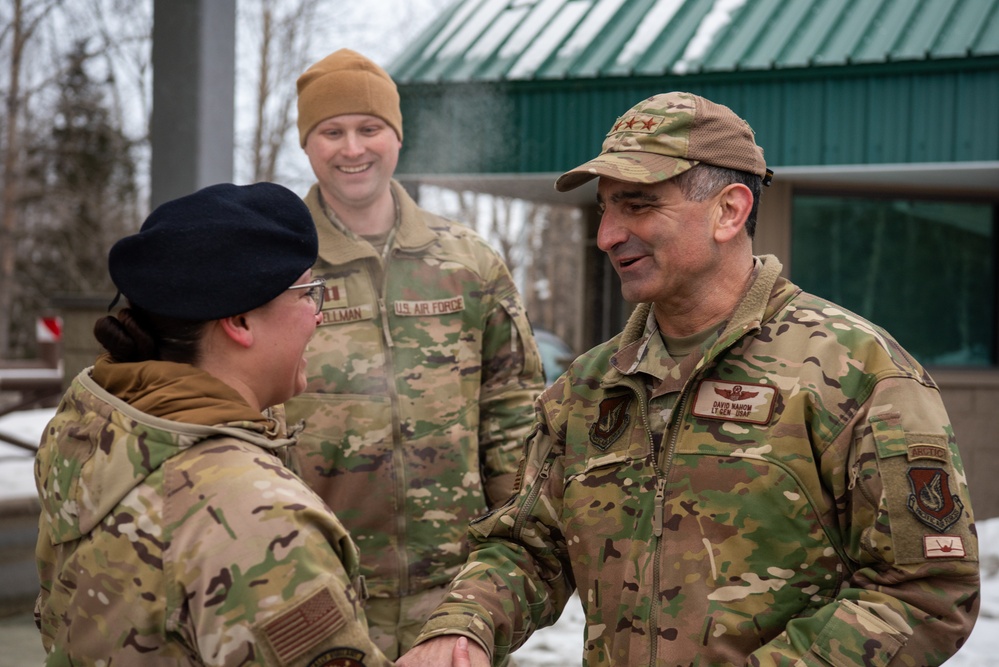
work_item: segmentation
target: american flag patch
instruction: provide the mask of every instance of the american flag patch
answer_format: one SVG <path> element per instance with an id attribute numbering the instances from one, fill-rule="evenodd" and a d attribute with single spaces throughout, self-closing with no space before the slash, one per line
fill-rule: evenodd
<path id="1" fill-rule="evenodd" d="M 293 659 L 320 641 L 342 628 L 346 622 L 341 612 L 336 605 L 329 590 L 323 588 L 293 608 L 285 612 L 266 623 L 262 628 L 263 633 L 279 661 L 285 663 Z"/>

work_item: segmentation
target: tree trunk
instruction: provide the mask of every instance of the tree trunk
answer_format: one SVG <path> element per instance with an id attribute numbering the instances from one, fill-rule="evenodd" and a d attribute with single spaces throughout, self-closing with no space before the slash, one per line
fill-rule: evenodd
<path id="1" fill-rule="evenodd" d="M 14 270 L 16 254 L 16 231 L 18 227 L 18 213 L 17 206 L 19 178 L 15 167 L 19 150 L 18 133 L 18 122 L 20 118 L 20 70 L 25 37 L 23 21 L 23 0 L 14 0 L 13 31 L 8 75 L 10 84 L 5 101 L 7 120 L 5 130 L 3 154 L 3 177 L 0 219 L 0 358 L 6 358 L 9 352 L 14 283 Z"/>

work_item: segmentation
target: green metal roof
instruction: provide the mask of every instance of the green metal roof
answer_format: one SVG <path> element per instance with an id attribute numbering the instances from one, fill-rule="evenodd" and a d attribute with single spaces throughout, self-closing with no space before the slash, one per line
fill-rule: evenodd
<path id="1" fill-rule="evenodd" d="M 999 56 L 999 0 L 458 0 L 388 68 L 399 84 L 577 79 L 642 76 L 655 77 L 717 72 L 756 71 Z"/>
<path id="2" fill-rule="evenodd" d="M 751 124 L 771 166 L 785 167 L 999 162 L 999 0 L 462 0 L 451 7 L 389 67 L 400 88 L 407 133 L 399 170 L 413 174 L 509 174 L 556 173 L 593 157 L 616 116 L 642 98 L 668 90 L 686 90 L 731 107 Z"/>

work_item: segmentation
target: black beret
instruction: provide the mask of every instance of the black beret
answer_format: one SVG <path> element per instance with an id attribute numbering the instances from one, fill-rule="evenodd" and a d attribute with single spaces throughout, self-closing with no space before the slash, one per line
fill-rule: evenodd
<path id="1" fill-rule="evenodd" d="M 250 185 L 217 184 L 163 204 L 150 214 L 138 233 L 121 239 L 114 244 L 109 253 L 109 272 L 115 285 L 130 303 L 154 314 L 188 320 L 207 321 L 244 313 L 269 302 L 294 283 L 316 261 L 318 250 L 317 233 L 308 208 L 293 191 L 272 183 L 258 183 Z"/>

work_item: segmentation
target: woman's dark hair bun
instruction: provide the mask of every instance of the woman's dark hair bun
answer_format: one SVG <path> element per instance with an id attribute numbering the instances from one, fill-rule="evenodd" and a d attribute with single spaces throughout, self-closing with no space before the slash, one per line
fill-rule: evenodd
<path id="1" fill-rule="evenodd" d="M 130 308 L 124 308 L 115 316 L 111 315 L 100 318 L 94 325 L 94 336 L 116 362 L 135 362 L 151 360 L 158 358 L 155 340 L 133 314 Z"/>

